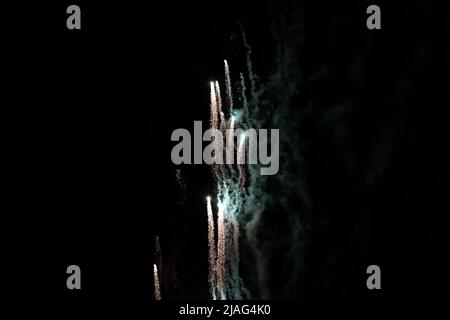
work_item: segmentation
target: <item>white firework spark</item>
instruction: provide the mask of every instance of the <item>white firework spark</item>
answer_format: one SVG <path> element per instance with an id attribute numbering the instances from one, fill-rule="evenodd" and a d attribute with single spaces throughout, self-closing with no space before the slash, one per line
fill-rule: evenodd
<path id="1" fill-rule="evenodd" d="M 226 139 L 226 161 L 229 165 L 234 163 L 234 135 L 235 117 L 231 115 L 230 126 L 230 127 L 228 131 L 228 135 Z"/>
<path id="2" fill-rule="evenodd" d="M 241 189 L 245 184 L 245 166 L 244 168 L 245 160 L 245 139 L 246 137 L 243 133 L 240 138 L 238 149 L 237 161 L 239 172 L 239 177 Z"/>
<path id="3" fill-rule="evenodd" d="M 160 285 L 158 273 L 158 270 L 156 264 L 153 265 L 154 273 L 154 296 L 156 300 L 161 300 Z"/>
<path id="4" fill-rule="evenodd" d="M 211 201 L 211 197 L 207 196 L 207 206 L 208 228 L 208 236 L 209 258 L 209 283 L 210 293 L 214 301 L 217 295 L 216 292 L 216 257 L 215 234 L 214 221 Z"/>
<path id="5" fill-rule="evenodd" d="M 220 89 L 218 81 L 215 81 L 215 92 L 217 103 L 217 112 L 220 114 L 222 111 L 222 101 L 221 96 Z"/>
<path id="6" fill-rule="evenodd" d="M 209 286 L 212 299 L 242 299 L 241 290 L 246 291 L 239 276 L 239 222 L 238 217 L 242 209 L 245 198 L 245 158 L 245 136 L 241 136 L 238 145 L 237 163 L 238 173 L 234 166 L 235 157 L 234 150 L 235 129 L 237 120 L 232 114 L 227 122 L 225 113 L 222 109 L 222 105 L 219 82 L 211 82 L 211 113 L 210 118 L 211 128 L 219 129 L 223 132 L 222 139 L 222 145 L 226 145 L 226 160 L 227 166 L 216 164 L 212 164 L 213 172 L 217 186 L 217 239 L 215 239 L 215 222 L 213 218 L 213 211 L 210 197 L 207 198 L 209 265 Z M 231 87 L 230 73 L 228 64 L 225 59 L 226 104 L 231 114 L 233 105 L 233 97 Z"/>
<path id="7" fill-rule="evenodd" d="M 218 127 L 218 116 L 217 101 L 215 89 L 215 85 L 213 81 L 211 81 L 210 84 L 210 122 L 211 128 L 217 129 Z"/>
<path id="8" fill-rule="evenodd" d="M 230 72 L 227 60 L 224 60 L 225 75 L 226 95 L 227 106 L 228 106 L 231 115 L 233 108 L 233 97 L 232 93 L 231 84 Z"/>
<path id="9" fill-rule="evenodd" d="M 217 222 L 218 228 L 217 251 L 217 261 L 216 265 L 217 279 L 217 285 L 221 300 L 226 300 L 225 289 L 225 276 L 224 278 L 225 270 L 225 235 L 226 229 L 225 231 L 224 210 L 224 205 L 219 202 L 218 205 L 218 213 Z"/>

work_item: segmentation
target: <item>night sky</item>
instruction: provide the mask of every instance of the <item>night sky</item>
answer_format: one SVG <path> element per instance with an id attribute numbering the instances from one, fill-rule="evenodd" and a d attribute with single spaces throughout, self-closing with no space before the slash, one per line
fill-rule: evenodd
<path id="1" fill-rule="evenodd" d="M 260 222 L 249 231 L 258 242 L 263 258 L 256 257 L 248 237 L 241 238 L 241 276 L 252 298 L 274 300 L 448 298 L 450 282 L 448 257 L 449 169 L 448 145 L 449 13 L 433 2 L 413 1 L 225 1 L 141 4 L 76 1 L 82 11 L 82 31 L 67 31 L 65 9 L 70 3 L 33 5 L 21 11 L 11 28 L 11 77 L 11 120 L 3 120 L 14 127 L 9 140 L 13 139 L 11 193 L 19 193 L 12 214 L 25 240 L 19 255 L 26 260 L 25 266 L 37 263 L 40 271 L 37 288 L 72 307 L 84 303 L 132 302 L 141 305 L 152 304 L 155 235 L 160 237 L 164 267 L 160 278 L 163 300 L 209 299 L 208 289 L 207 230 L 205 196 L 214 192 L 214 181 L 208 165 L 174 165 L 170 159 L 172 131 L 179 127 L 193 131 L 193 120 L 209 120 L 209 80 L 223 80 L 223 59 L 229 60 L 232 79 L 248 72 L 240 23 L 251 47 L 251 60 L 261 86 L 261 109 L 255 118 L 265 115 L 264 127 L 280 128 L 280 172 L 251 191 L 265 207 Z M 81 266 L 83 289 L 78 292 L 66 290 L 66 267 L 72 263 Z M 382 30 L 367 30 L 365 9 L 372 3 L 381 6 Z M 372 264 L 380 265 L 382 290 L 368 291 L 366 268 Z M 183 174 L 187 189 L 184 194 L 174 178 L 177 167 Z M 255 268 L 262 264 L 264 284 Z"/>

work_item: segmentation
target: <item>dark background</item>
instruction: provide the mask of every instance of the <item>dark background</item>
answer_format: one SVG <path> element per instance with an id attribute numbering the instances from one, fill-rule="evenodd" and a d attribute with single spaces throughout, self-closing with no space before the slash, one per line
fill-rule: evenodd
<path id="1" fill-rule="evenodd" d="M 298 94 L 287 107 L 292 114 L 292 134 L 302 141 L 297 150 L 303 154 L 302 171 L 292 170 L 289 175 L 304 175 L 311 201 L 308 214 L 302 221 L 308 226 L 299 284 L 286 285 L 284 259 L 271 263 L 271 299 L 364 298 L 448 298 L 449 279 L 447 218 L 448 209 L 448 131 L 447 120 L 449 60 L 449 24 L 445 9 L 431 3 L 404 1 L 376 2 L 382 9 L 382 30 L 366 30 L 367 1 L 269 1 L 224 1 L 144 4 L 76 1 L 82 12 L 82 31 L 67 31 L 65 9 L 72 3 L 36 4 L 14 8 L 7 38 L 11 40 L 6 63 L 11 67 L 6 88 L 12 96 L 7 108 L 11 115 L 3 120 L 14 128 L 5 136 L 13 148 L 10 191 L 15 195 L 12 215 L 25 243 L 16 254 L 25 260 L 21 267 L 37 265 L 40 277 L 32 292 L 24 282 L 18 293 L 36 297 L 41 290 L 72 307 L 93 303 L 129 302 L 145 306 L 152 302 L 155 234 L 160 236 L 165 267 L 162 276 L 162 299 L 208 299 L 206 221 L 204 197 L 214 185 L 207 165 L 182 167 L 187 187 L 185 207 L 179 205 L 183 196 L 175 179 L 175 168 L 170 159 L 172 131 L 177 128 L 192 128 L 194 120 L 208 121 L 210 79 L 222 79 L 222 60 L 228 58 L 233 72 L 245 72 L 245 53 L 237 20 L 242 22 L 250 44 L 255 71 L 264 83 L 275 70 L 277 41 L 284 41 L 291 56 L 299 61 Z M 365 268 L 372 263 L 382 267 L 382 291 L 367 291 Z M 82 291 L 66 290 L 66 267 L 72 263 L 82 267 Z M 267 238 L 276 239 L 288 225 L 271 207 Z M 273 38 L 271 23 L 283 16 L 295 32 L 282 32 L 282 40 Z M 292 215 L 300 214 L 300 206 L 288 195 L 284 201 L 292 201 Z M 251 263 L 242 265 L 244 275 L 251 271 Z M 298 38 L 299 47 L 289 49 L 289 44 Z M 257 284 L 249 283 L 259 299 Z"/>

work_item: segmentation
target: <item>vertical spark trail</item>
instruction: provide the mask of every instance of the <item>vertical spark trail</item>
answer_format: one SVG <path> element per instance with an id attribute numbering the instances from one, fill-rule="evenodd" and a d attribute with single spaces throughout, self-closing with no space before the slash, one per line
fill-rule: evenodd
<path id="1" fill-rule="evenodd" d="M 220 294 L 220 300 L 226 300 L 225 289 L 225 276 L 224 278 L 225 270 L 225 233 L 224 212 L 225 206 L 219 202 L 218 207 L 218 215 L 217 219 L 218 231 L 217 254 L 217 261 L 216 265 L 217 279 L 218 294 Z"/>
<path id="2" fill-rule="evenodd" d="M 180 187 L 181 190 L 186 190 L 186 185 L 184 181 L 182 173 L 180 169 L 176 169 L 175 171 L 175 175 L 177 182 Z"/>
<path id="3" fill-rule="evenodd" d="M 239 234 L 240 236 L 239 229 L 239 223 L 235 215 L 231 214 L 230 218 L 232 226 L 232 244 L 231 251 L 232 249 L 231 260 L 231 278 L 233 282 L 233 286 L 236 299 L 241 299 L 240 290 L 239 285 L 240 287 L 239 270 Z"/>
<path id="4" fill-rule="evenodd" d="M 210 122 L 211 128 L 217 129 L 218 127 L 218 117 L 217 102 L 214 82 L 211 81 L 210 86 Z"/>
<path id="5" fill-rule="evenodd" d="M 241 183 L 241 185 L 240 183 L 241 189 L 245 184 L 245 166 L 244 168 L 245 160 L 245 135 L 241 135 L 239 143 L 238 150 L 237 160 L 239 172 L 239 179 Z"/>
<path id="6" fill-rule="evenodd" d="M 226 145 L 226 161 L 228 167 L 218 164 L 212 164 L 212 171 L 216 182 L 217 192 L 217 240 L 215 236 L 215 224 L 210 196 L 207 198 L 209 263 L 209 275 L 208 279 L 211 297 L 215 299 L 242 299 L 242 295 L 246 290 L 239 275 L 239 222 L 238 217 L 242 210 L 245 198 L 245 158 L 245 136 L 238 141 L 238 148 L 235 148 L 235 134 L 236 120 L 235 116 L 231 115 L 233 104 L 233 97 L 232 93 L 229 66 L 225 59 L 226 106 L 230 112 L 230 118 L 225 117 L 228 112 L 222 111 L 222 105 L 220 89 L 218 81 L 211 82 L 211 111 L 210 120 L 212 129 L 220 129 L 222 133 L 222 145 Z M 239 152 L 237 153 L 239 174 L 233 165 L 235 161 L 235 149 Z"/>
<path id="7" fill-rule="evenodd" d="M 176 180 L 180 188 L 181 192 L 181 199 L 180 203 L 183 210 L 184 211 L 186 210 L 185 206 L 186 202 L 186 186 L 185 182 L 183 178 L 183 173 L 182 175 L 181 169 L 177 169 L 176 168 L 175 173 Z"/>
<path id="8" fill-rule="evenodd" d="M 219 122 L 218 127 L 223 133 L 225 132 L 226 124 L 225 116 L 223 112 L 222 111 L 222 102 L 220 90 L 219 83 L 218 81 L 215 81 L 215 91 L 217 107 L 217 112 L 219 117 L 220 123 Z M 217 168 L 217 172 L 219 176 L 220 179 L 225 179 L 224 173 L 224 169 L 222 165 L 218 165 Z M 223 157 L 223 154 L 220 156 Z M 223 142 L 222 140 L 222 144 L 223 146 Z"/>
<path id="9" fill-rule="evenodd" d="M 228 65 L 227 60 L 224 60 L 225 75 L 226 93 L 226 97 L 227 105 L 229 109 L 230 114 L 232 114 L 233 106 L 233 99 L 231 86 L 231 82 L 229 66 Z"/>
<path id="10" fill-rule="evenodd" d="M 214 225 L 213 213 L 211 203 L 211 199 L 208 195 L 207 200 L 207 206 L 208 228 L 208 236 L 209 258 L 209 285 L 210 293 L 213 299 L 216 300 L 216 266 L 215 268 L 216 260 L 215 232 Z"/>
<path id="11" fill-rule="evenodd" d="M 212 129 L 218 129 L 219 125 L 218 114 L 218 103 L 216 91 L 215 86 L 215 84 L 212 80 L 210 83 L 210 124 Z M 212 171 L 216 178 L 217 179 L 218 179 L 222 176 L 220 168 L 216 165 L 212 164 Z M 217 142 L 213 140 L 215 145 L 214 150 L 214 154 L 216 149 L 217 151 L 216 144 Z"/>
<path id="12" fill-rule="evenodd" d="M 220 112 L 220 130 L 221 130 L 223 135 L 225 135 L 226 131 L 225 133 L 226 127 L 226 121 L 225 116 L 223 112 Z"/>
<path id="13" fill-rule="evenodd" d="M 159 268 L 159 270 L 162 270 L 162 259 L 161 250 L 160 241 L 158 236 L 156 236 L 155 243 L 155 263 Z"/>
<path id="14" fill-rule="evenodd" d="M 221 96 L 220 89 L 218 81 L 215 81 L 215 93 L 217 101 L 217 112 L 220 114 L 222 111 L 222 101 Z"/>
<path id="15" fill-rule="evenodd" d="M 240 77 L 241 83 L 240 81 L 241 89 L 241 94 L 244 111 L 244 115 L 247 117 L 249 116 L 248 111 L 248 104 L 246 94 L 246 88 L 244 76 L 242 72 L 240 73 Z"/>
<path id="16" fill-rule="evenodd" d="M 220 115 L 220 130 L 222 133 L 222 138 L 223 140 L 226 134 L 226 121 L 224 113 L 221 110 Z M 220 176 L 221 180 L 224 181 L 226 177 L 225 176 L 225 168 L 222 164 L 217 167 L 219 167 L 218 169 Z M 225 143 L 222 139 L 222 146 L 225 146 L 226 140 Z M 222 152 L 222 157 L 224 156 Z"/>
<path id="17" fill-rule="evenodd" d="M 241 134 L 239 140 L 238 148 L 237 163 L 240 164 L 245 164 L 245 138 L 246 138 L 244 134 Z"/>
<path id="18" fill-rule="evenodd" d="M 248 75 L 250 80 L 250 91 L 252 98 L 256 101 L 258 101 L 258 94 L 256 90 L 258 78 L 254 72 L 253 71 L 253 67 L 251 59 L 252 49 L 250 45 L 248 43 L 245 31 L 241 21 L 237 20 L 240 27 L 244 46 L 247 50 L 246 58 L 247 62 Z"/>
<path id="19" fill-rule="evenodd" d="M 153 265 L 154 273 L 154 296 L 156 300 L 161 300 L 160 287 L 159 279 L 158 274 L 158 270 L 156 264 Z"/>
<path id="20" fill-rule="evenodd" d="M 234 133 L 235 121 L 235 117 L 231 115 L 230 127 L 228 131 L 228 135 L 226 141 L 226 161 L 229 165 L 234 163 Z"/>

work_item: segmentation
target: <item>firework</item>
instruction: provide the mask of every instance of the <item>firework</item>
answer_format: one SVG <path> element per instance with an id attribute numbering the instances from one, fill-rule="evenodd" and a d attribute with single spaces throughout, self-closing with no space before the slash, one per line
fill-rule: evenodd
<path id="1" fill-rule="evenodd" d="M 153 265 L 154 273 L 154 296 L 156 300 L 161 300 L 160 287 L 158 272 L 158 270 L 156 264 Z"/>
<path id="2" fill-rule="evenodd" d="M 209 283 L 210 293 L 214 301 L 216 298 L 216 270 L 215 266 L 216 262 L 216 255 L 215 236 L 215 232 L 213 214 L 211 203 L 211 197 L 207 196 L 207 206 L 208 228 L 208 236 L 209 258 Z"/>
<path id="3" fill-rule="evenodd" d="M 235 117 L 231 116 L 230 124 L 230 128 L 227 131 L 228 134 L 226 140 L 226 161 L 229 165 L 234 163 L 234 135 Z"/>
<path id="4" fill-rule="evenodd" d="M 241 182 L 241 186 L 242 188 L 245 184 L 245 166 L 244 168 L 245 160 L 245 140 L 246 136 L 245 135 L 241 135 L 238 148 L 237 162 L 239 171 L 239 181 Z"/>
<path id="5" fill-rule="evenodd" d="M 216 271 L 217 275 L 217 285 L 221 300 L 226 299 L 225 290 L 225 276 L 224 278 L 225 270 L 225 232 L 226 234 L 224 218 L 225 213 L 224 212 L 225 206 L 219 202 L 218 205 L 218 213 L 217 222 L 218 228 L 217 251 Z"/>
<path id="6" fill-rule="evenodd" d="M 220 89 L 218 81 L 215 81 L 215 93 L 217 105 L 217 112 L 220 114 L 222 111 L 222 101 L 221 96 Z"/>
<path id="7" fill-rule="evenodd" d="M 217 192 L 217 239 L 215 239 L 215 222 L 213 216 L 213 211 L 210 197 L 207 197 L 209 264 L 209 286 L 212 299 L 242 299 L 241 290 L 246 290 L 241 284 L 239 273 L 239 225 L 238 216 L 243 207 L 245 191 L 242 187 L 245 185 L 245 136 L 241 136 L 237 148 L 238 153 L 237 157 L 239 173 L 234 169 L 234 144 L 236 121 L 235 116 L 231 115 L 228 121 L 225 114 L 222 110 L 222 105 L 219 82 L 211 82 L 211 113 L 210 118 L 211 128 L 221 130 L 224 141 L 220 141 L 223 146 L 226 142 L 226 157 L 227 169 L 224 165 L 212 164 L 212 171 L 216 180 Z M 233 104 L 229 66 L 225 59 L 226 105 L 231 112 Z"/>
<path id="8" fill-rule="evenodd" d="M 161 250 L 160 241 L 158 236 L 156 236 L 155 243 L 155 263 L 159 268 L 159 270 L 162 270 L 162 257 Z"/>
<path id="9" fill-rule="evenodd" d="M 213 81 L 211 81 L 210 86 L 210 122 L 211 128 L 217 129 L 218 127 L 218 116 L 217 101 L 215 89 L 215 85 Z"/>
<path id="10" fill-rule="evenodd" d="M 230 114 L 232 113 L 233 105 L 233 99 L 231 85 L 230 72 L 227 60 L 224 60 L 225 76 L 226 94 L 226 98 L 228 109 L 229 107 Z"/>

